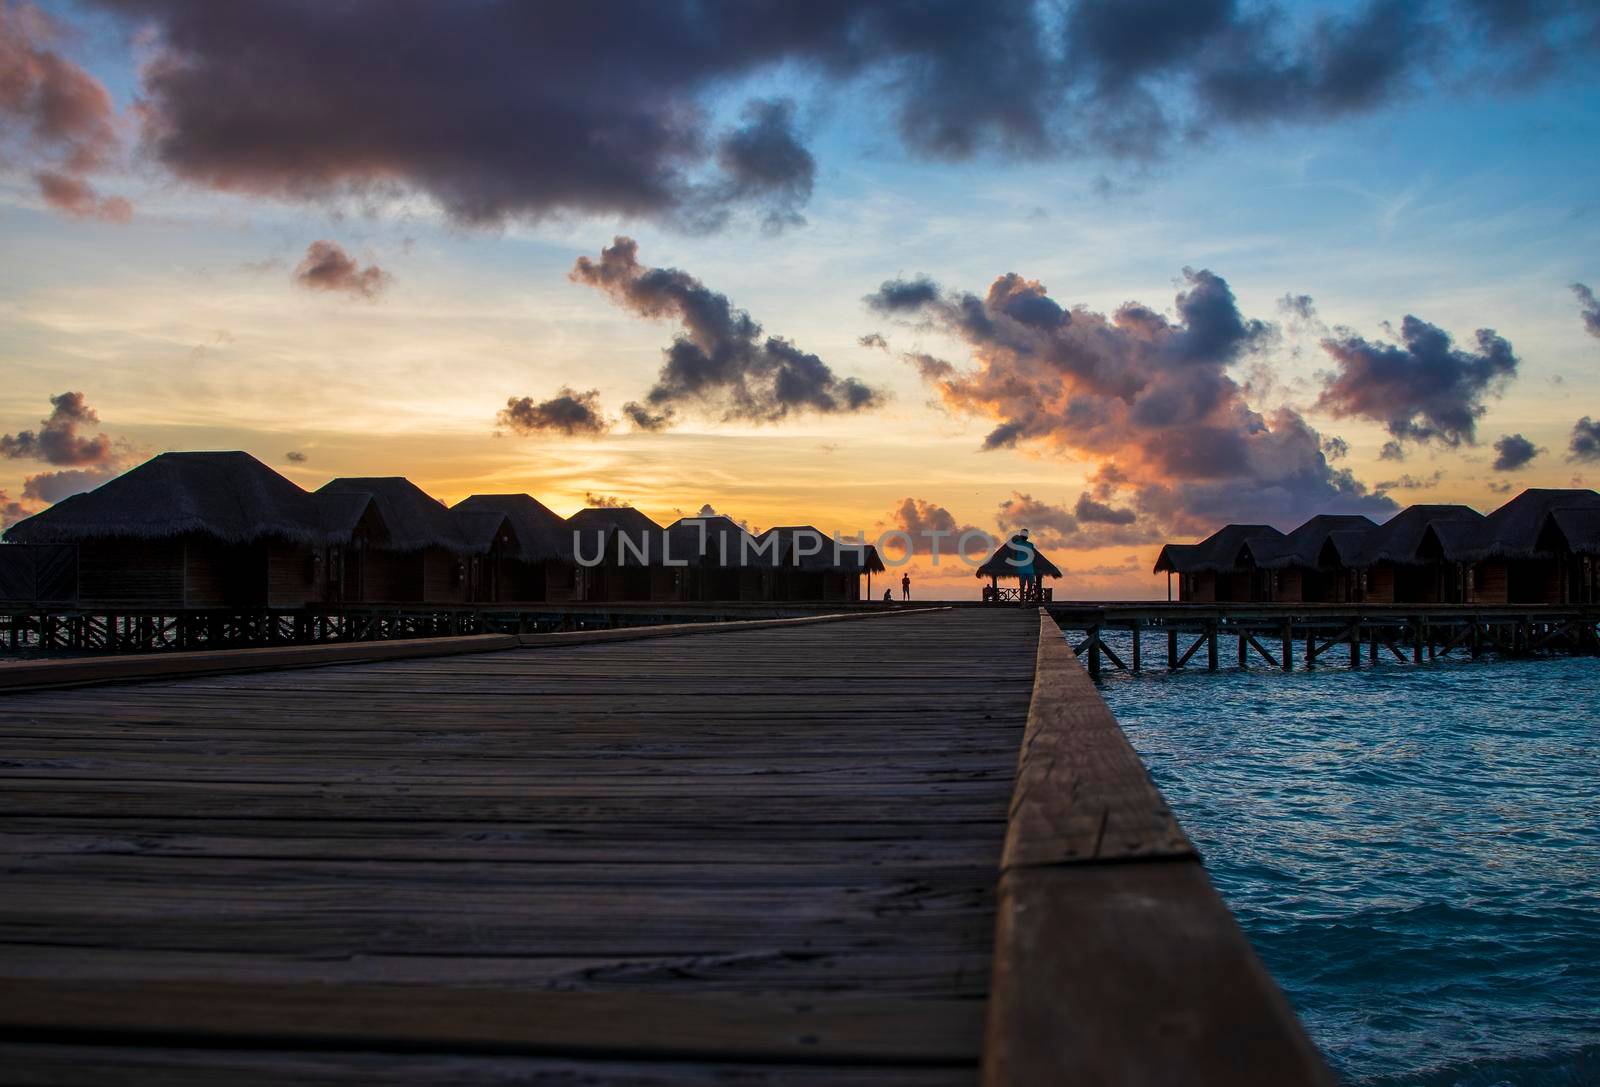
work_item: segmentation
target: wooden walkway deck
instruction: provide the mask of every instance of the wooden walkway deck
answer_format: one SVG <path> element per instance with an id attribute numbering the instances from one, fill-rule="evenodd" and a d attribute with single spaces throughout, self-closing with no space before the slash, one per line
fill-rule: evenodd
<path id="1" fill-rule="evenodd" d="M 0 693 L 0 1064 L 7 1082 L 461 1082 L 856 1084 L 974 1083 L 978 1072 L 996 926 L 997 877 L 1033 681 L 1040 620 L 1033 610 L 969 609 L 804 626 L 49 691 Z"/>

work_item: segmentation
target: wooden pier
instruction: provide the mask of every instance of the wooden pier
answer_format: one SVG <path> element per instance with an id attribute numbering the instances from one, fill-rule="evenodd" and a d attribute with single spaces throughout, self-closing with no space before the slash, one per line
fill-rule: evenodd
<path id="1" fill-rule="evenodd" d="M 1137 674 L 1150 668 L 1152 638 L 1160 668 L 1177 672 L 1193 664 L 1217 672 L 1230 655 L 1240 670 L 1255 666 L 1287 671 L 1343 661 L 1352 669 L 1384 663 L 1418 664 L 1444 658 L 1475 659 L 1489 652 L 1501 657 L 1524 657 L 1539 654 L 1600 654 L 1600 605 L 1386 605 L 1063 603 L 1046 606 L 1065 631 L 1074 632 L 1075 649 L 1094 679 L 1108 669 Z M 1119 647 L 1106 642 L 1110 633 L 1126 634 L 1126 642 Z"/>
<path id="2" fill-rule="evenodd" d="M 751 1084 L 1332 1083 L 1327 1071 L 1206 878 L 1196 855 L 1052 619 L 1034 610 L 979 608 L 893 611 L 854 621 L 771 621 L 703 629 L 488 638 L 471 654 L 417 656 L 416 641 L 361 651 L 381 659 L 335 663 L 355 646 L 296 647 L 195 655 L 194 667 L 227 673 L 181 676 L 190 654 L 134 657 L 164 670 L 138 681 L 112 658 L 55 662 L 41 683 L 87 685 L 0 691 L 0 1065 L 7 1083 L 501 1083 Z"/>

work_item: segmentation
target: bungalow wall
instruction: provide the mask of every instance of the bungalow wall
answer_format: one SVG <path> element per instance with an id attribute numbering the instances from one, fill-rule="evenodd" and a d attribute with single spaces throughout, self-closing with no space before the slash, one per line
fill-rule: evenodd
<path id="1" fill-rule="evenodd" d="M 1491 560 L 1476 564 L 1470 571 L 1470 603 L 1503 604 L 1509 602 L 1508 589 L 1508 564 L 1501 560 Z"/>
<path id="2" fill-rule="evenodd" d="M 179 538 L 152 540 L 109 538 L 82 542 L 79 546 L 79 597 L 84 605 L 139 607 L 182 607 L 184 603 L 184 541 Z"/>
<path id="3" fill-rule="evenodd" d="M 1217 601 L 1217 573 L 1208 571 L 1183 575 L 1180 584 L 1180 599 L 1185 602 L 1212 603 Z"/>
<path id="4" fill-rule="evenodd" d="M 1371 603 L 1394 603 L 1396 588 L 1396 570 L 1394 565 L 1389 563 L 1378 563 L 1364 570 L 1361 600 Z"/>
<path id="5" fill-rule="evenodd" d="M 272 607 L 296 608 L 325 601 L 324 550 L 273 539 L 267 545 L 267 604 Z"/>
<path id="6" fill-rule="evenodd" d="M 1293 603 L 1305 602 L 1306 573 L 1297 567 L 1290 567 L 1277 572 L 1272 599 L 1282 602 Z"/>
<path id="7" fill-rule="evenodd" d="M 453 605 L 466 603 L 470 594 L 467 559 L 441 548 L 429 547 L 422 554 L 422 600 L 427 604 Z"/>
<path id="8" fill-rule="evenodd" d="M 1562 604 L 1563 579 L 1561 562 L 1555 558 L 1510 560 L 1507 564 L 1507 601 L 1514 604 Z"/>
<path id="9" fill-rule="evenodd" d="M 359 603 L 418 603 L 424 601 L 424 574 L 425 552 L 419 551 L 401 552 L 386 550 L 370 550 L 364 556 L 362 574 L 362 593 Z"/>

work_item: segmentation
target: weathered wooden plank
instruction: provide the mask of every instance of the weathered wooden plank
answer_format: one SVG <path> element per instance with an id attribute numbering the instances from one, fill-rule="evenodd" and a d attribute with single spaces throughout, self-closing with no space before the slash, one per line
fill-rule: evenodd
<path id="1" fill-rule="evenodd" d="M 942 1082 L 950 1055 L 923 1043 L 921 1030 L 945 1031 L 944 1012 L 965 1022 L 961 1076 L 972 1076 L 991 961 L 995 885 L 1038 630 L 1031 614 L 966 612 L 829 628 L 826 624 L 493 653 L 0 695 L 0 847 L 9 879 L 0 906 L 0 958 L 18 978 L 100 983 L 319 987 L 404 986 L 418 997 L 476 986 L 475 1008 L 514 990 L 554 1000 L 587 993 L 664 1001 L 724 997 L 777 1031 L 789 1004 L 890 1001 L 905 1017 L 871 1032 L 874 1051 L 792 1055 L 785 1048 L 664 1054 L 695 1083 L 705 1068 L 759 1082 L 794 1059 L 818 1060 L 815 1077 L 770 1082 L 853 1082 L 854 1065 L 904 1083 L 902 1061 L 921 1062 L 919 1082 Z M 652 1083 L 650 1004 L 613 1015 L 593 1054 L 518 1058 L 514 1076 Z M 49 1046 L 66 1080 L 93 1079 L 94 1054 L 125 1035 L 81 1005 L 96 1043 Z M 154 1071 L 186 1067 L 182 1039 L 146 1030 L 135 1047 Z M 259 1054 L 255 1039 L 220 1034 L 205 1043 Z M 1 1012 L 0 1032 L 35 1035 Z M 286 1038 L 284 1069 L 306 1054 Z M 375 1068 L 417 1068 L 390 1053 Z M 881 1050 L 897 1035 L 912 1054 Z M 219 1016 L 233 1002 L 212 992 Z M 974 667 L 993 682 L 972 685 Z"/>
<path id="2" fill-rule="evenodd" d="M 1173 1084 L 1279 1087 L 1302 1084 L 1332 1087 L 1336 1082 L 1195 859 L 1181 858 L 1099 865 L 1072 864 L 1011 870 L 1002 877 L 996 964 L 989 1004 L 983 1082 L 990 1085 L 1114 1083 L 1131 1087 L 1168 1087 Z"/>
<path id="3" fill-rule="evenodd" d="M 1035 678 L 1019 760 L 1003 862 L 1005 867 L 1135 857 L 1193 855 L 1194 850 L 1111 713 L 1073 657 L 1054 620 L 1041 609 Z"/>
<path id="4" fill-rule="evenodd" d="M 619 1059 L 765 1061 L 788 1063 L 878 1062 L 936 1066 L 977 1064 L 983 1014 L 979 1002 L 954 1000 L 790 999 L 621 993 L 556 993 L 428 987 L 297 985 L 222 982 L 74 983 L 0 977 L 0 1027 L 10 1039 L 71 1041 L 140 1039 L 168 1045 L 196 1044 L 405 1052 L 502 1053 Z"/>
<path id="5" fill-rule="evenodd" d="M 716 1062 L 646 1062 L 525 1057 L 218 1049 L 154 1048 L 129 1045 L 0 1044 L 0 1065 L 12 1087 L 57 1087 L 87 1083 L 163 1087 L 281 1087 L 285 1084 L 416 1087 L 486 1083 L 512 1087 L 569 1087 L 598 1084 L 624 1087 L 866 1087 L 969 1087 L 974 1073 L 965 1066 L 799 1065 Z"/>

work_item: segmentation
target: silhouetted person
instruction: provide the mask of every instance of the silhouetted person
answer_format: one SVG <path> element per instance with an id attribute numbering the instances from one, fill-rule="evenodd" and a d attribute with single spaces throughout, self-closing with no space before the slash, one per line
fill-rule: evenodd
<path id="1" fill-rule="evenodd" d="M 909 602 L 910 596 L 911 579 L 908 574 L 904 574 L 901 579 L 902 599 Z"/>
<path id="2" fill-rule="evenodd" d="M 1028 533 L 1025 529 L 1011 539 L 1010 543 L 1012 551 L 1011 560 L 1019 578 L 1019 595 L 1021 602 L 1025 604 L 1041 595 L 1040 588 L 1041 580 L 1035 569 L 1035 548 L 1028 539 Z"/>
<path id="3" fill-rule="evenodd" d="M 892 603 L 892 589 L 885 589 L 883 597 L 883 603 Z"/>

